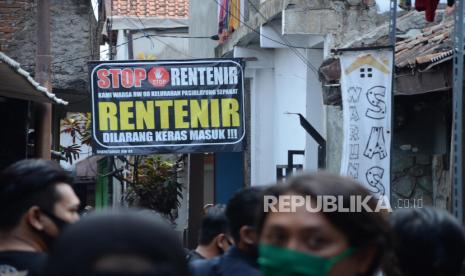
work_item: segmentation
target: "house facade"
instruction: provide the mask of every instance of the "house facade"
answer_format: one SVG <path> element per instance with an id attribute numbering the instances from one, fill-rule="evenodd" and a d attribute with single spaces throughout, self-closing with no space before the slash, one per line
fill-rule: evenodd
<path id="1" fill-rule="evenodd" d="M 330 55 L 330 50 L 350 38 L 361 34 L 380 23 L 383 19 L 377 12 L 375 1 L 317 1 L 277 0 L 255 1 L 251 0 L 235 1 L 212 1 L 206 5 L 200 6 L 199 1 L 191 0 L 191 35 L 209 35 L 216 31 L 219 35 L 219 45 L 210 42 L 191 39 L 191 54 L 201 53 L 210 56 L 243 58 L 246 62 L 246 93 L 249 103 L 247 148 L 242 157 L 245 169 L 243 177 L 246 184 L 261 185 L 274 183 L 293 171 L 302 168 L 307 171 L 314 171 L 318 169 L 318 160 L 322 153 L 316 140 L 301 126 L 298 114 L 302 115 L 320 136 L 327 138 L 327 122 L 328 112 L 323 103 L 323 91 L 319 79 L 318 70 L 324 59 Z M 327 149 L 327 155 L 332 155 L 331 151 Z M 325 165 L 330 168 L 330 164 Z"/>
<path id="2" fill-rule="evenodd" d="M 452 18 L 444 18 L 442 11 L 438 11 L 435 23 L 426 23 L 423 13 L 412 11 L 400 15 L 397 21 L 397 40 L 395 54 L 395 64 L 392 118 L 393 132 L 391 150 L 391 204 L 393 208 L 409 208 L 430 205 L 450 210 L 451 206 L 451 161 L 452 113 L 452 61 L 453 57 L 451 35 L 453 23 Z M 343 120 L 339 86 L 340 72 L 338 56 L 334 55 L 326 60 L 319 70 L 323 84 L 325 105 L 327 105 L 328 145 L 329 149 L 328 162 L 331 169 L 336 172 L 340 171 Z M 386 45 L 388 25 L 384 24 L 361 36 L 346 41 L 341 47 L 356 48 L 361 46 L 372 47 Z"/>
<path id="3" fill-rule="evenodd" d="M 70 111 L 82 111 L 89 110 L 86 103 L 91 103 L 88 99 L 87 69 L 86 62 L 99 57 L 99 49 L 98 30 L 101 26 L 97 22 L 99 11 L 90 1 L 77 0 L 54 1 L 48 8 L 50 12 L 50 21 L 45 23 L 50 25 L 50 47 L 51 65 L 49 69 L 51 74 L 51 89 L 48 88 L 48 92 L 68 103 L 66 106 L 61 104 L 52 106 L 52 122 L 50 123 L 52 131 L 52 155 L 59 160 L 62 156 L 60 150 L 60 120 L 66 117 L 66 113 Z M 38 39 L 38 1 L 5 1 L 0 8 L 0 51 L 19 64 L 21 73 L 29 72 L 28 78 L 39 79 L 35 76 Z M 36 141 L 32 138 L 39 130 L 35 118 L 38 113 L 37 105 L 29 104 L 25 109 L 30 121 L 25 131 L 29 137 L 27 153 L 23 158 L 35 156 L 33 146 Z"/>

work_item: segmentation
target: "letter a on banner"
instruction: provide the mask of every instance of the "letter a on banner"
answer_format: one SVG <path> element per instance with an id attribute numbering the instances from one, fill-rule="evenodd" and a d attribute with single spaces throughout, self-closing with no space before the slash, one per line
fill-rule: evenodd
<path id="1" fill-rule="evenodd" d="M 349 51 L 343 52 L 340 59 L 341 65 L 341 80 L 344 133 L 341 173 L 355 178 L 360 182 L 376 196 L 390 200 L 390 151 L 392 130 L 391 125 L 392 80 L 393 56 L 391 48 L 381 50 L 371 50 Z M 357 120 L 354 119 L 354 110 L 357 111 Z"/>

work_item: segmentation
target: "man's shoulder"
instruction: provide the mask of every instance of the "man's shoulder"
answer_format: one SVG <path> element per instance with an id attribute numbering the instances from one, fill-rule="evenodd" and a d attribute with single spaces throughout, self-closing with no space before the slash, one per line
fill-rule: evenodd
<path id="1" fill-rule="evenodd" d="M 30 274 L 33 275 L 37 274 L 42 268 L 46 261 L 47 255 L 43 253 L 38 252 L 16 251 L 0 251 L 0 275 L 4 275 L 1 273 L 12 273 L 24 271 L 29 271 Z"/>
<path id="2" fill-rule="evenodd" d="M 193 276 L 227 276 L 231 275 L 235 276 L 239 275 L 244 276 L 257 276 L 261 275 L 258 269 L 249 265 L 248 263 L 242 260 L 229 255 L 230 254 L 226 254 L 219 257 L 217 257 L 207 260 L 199 260 L 191 262 L 191 272 Z"/>
<path id="3" fill-rule="evenodd" d="M 217 271 L 218 265 L 219 267 L 220 259 L 222 257 L 214 257 L 214 258 L 206 260 L 195 260 L 190 263 L 190 269 L 193 276 L 201 276 L 218 275 Z"/>
<path id="4" fill-rule="evenodd" d="M 199 253 L 195 250 L 191 250 L 187 252 L 187 256 L 186 257 L 188 262 L 192 262 L 198 260 L 204 260 L 205 258 Z"/>
<path id="5" fill-rule="evenodd" d="M 236 247 L 231 247 L 223 256 L 223 260 L 221 263 L 221 267 L 225 274 L 234 276 L 238 275 L 249 276 L 257 276 L 261 275 L 255 258 L 250 257 L 250 256 L 241 250 Z"/>

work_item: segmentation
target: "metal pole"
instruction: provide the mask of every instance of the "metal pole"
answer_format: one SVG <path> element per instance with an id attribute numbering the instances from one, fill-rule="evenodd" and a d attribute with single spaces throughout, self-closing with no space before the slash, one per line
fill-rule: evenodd
<path id="1" fill-rule="evenodd" d="M 390 44 L 394 46 L 395 46 L 396 40 L 396 29 L 397 9 L 397 0 L 391 0 L 390 3 L 390 19 L 389 32 L 389 36 Z"/>
<path id="2" fill-rule="evenodd" d="M 49 91 L 52 92 L 51 77 L 51 66 L 50 43 L 50 0 L 39 0 L 37 7 L 37 48 L 36 69 L 35 67 L 37 81 Z M 36 103 L 35 106 L 36 111 L 35 134 L 35 153 L 36 157 L 47 159 L 51 159 L 51 135 L 52 113 L 52 107 L 50 103 Z"/>
<path id="3" fill-rule="evenodd" d="M 189 199 L 188 222 L 187 245 L 188 248 L 193 249 L 197 245 L 198 239 L 199 230 L 201 223 L 204 203 L 204 153 L 198 153 L 196 154 L 189 154 L 188 164 L 188 187 Z"/>
<path id="4" fill-rule="evenodd" d="M 392 163 L 393 157 L 392 159 L 393 153 L 392 146 L 394 142 L 394 123 L 395 113 L 394 115 L 395 107 L 395 96 L 394 98 L 395 92 L 395 75 L 396 71 L 395 58 L 395 52 L 397 28 L 397 0 L 390 0 L 390 18 L 389 33 L 390 45 L 392 48 L 392 66 L 391 71 L 392 69 L 391 92 L 391 106 L 388 108 L 391 108 L 391 128 L 390 132 L 391 140 L 391 145 L 389 151 L 390 162 L 389 180 L 388 182 L 391 186 L 391 177 Z M 390 202 L 392 199 L 392 193 L 390 193 Z"/>
<path id="5" fill-rule="evenodd" d="M 113 60 L 113 49 L 112 42 L 113 34 L 112 30 L 113 16 L 112 12 L 113 10 L 113 0 L 110 0 L 110 16 L 108 20 L 107 29 L 108 36 L 109 42 L 109 60 Z"/>
<path id="6" fill-rule="evenodd" d="M 463 0 L 458 0 L 456 3 L 456 8 L 454 22 L 454 50 L 453 77 L 453 158 L 453 213 L 459 220 L 463 222 L 463 197 L 462 150 L 462 145 L 463 141 L 462 137 L 463 125 L 463 95 L 462 97 L 463 89 L 464 43 L 463 27 L 464 21 L 464 5 Z"/>

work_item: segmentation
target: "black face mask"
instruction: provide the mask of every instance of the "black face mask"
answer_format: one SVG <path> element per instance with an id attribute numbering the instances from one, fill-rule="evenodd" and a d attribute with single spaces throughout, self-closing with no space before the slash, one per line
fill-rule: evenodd
<path id="1" fill-rule="evenodd" d="M 42 212 L 48 217 L 49 217 L 59 230 L 61 232 L 62 232 L 64 228 L 70 224 L 70 223 L 56 216 L 54 213 L 44 209 L 41 209 Z"/>
<path id="2" fill-rule="evenodd" d="M 41 209 L 42 214 L 43 213 L 52 220 L 53 223 L 55 224 L 59 231 L 61 233 L 70 223 L 56 216 L 56 215 L 49 211 L 44 209 Z M 53 246 L 56 239 L 57 238 L 53 236 L 44 231 L 38 231 L 40 236 L 42 240 L 45 244 L 47 248 L 47 250 L 50 250 Z"/>

